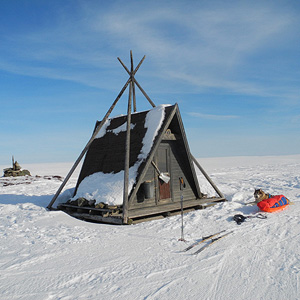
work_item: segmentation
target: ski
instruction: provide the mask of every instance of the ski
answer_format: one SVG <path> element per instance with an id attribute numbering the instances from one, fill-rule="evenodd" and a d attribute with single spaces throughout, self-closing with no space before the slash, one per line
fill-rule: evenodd
<path id="1" fill-rule="evenodd" d="M 219 240 L 232 233 L 234 231 L 230 231 L 232 232 L 229 232 L 223 235 L 218 237 L 211 240 L 210 243 L 209 243 L 205 245 L 201 248 L 195 252 L 194 251 L 193 255 L 196 255 L 203 251 L 203 250 L 207 248 L 214 243 Z"/>
<path id="2" fill-rule="evenodd" d="M 223 230 L 221 231 L 205 237 L 201 237 L 203 238 L 199 241 L 198 241 L 184 249 L 184 250 L 181 251 L 184 252 L 185 252 L 202 243 L 203 242 L 204 242 L 210 239 L 223 232 L 225 232 L 225 230 Z"/>

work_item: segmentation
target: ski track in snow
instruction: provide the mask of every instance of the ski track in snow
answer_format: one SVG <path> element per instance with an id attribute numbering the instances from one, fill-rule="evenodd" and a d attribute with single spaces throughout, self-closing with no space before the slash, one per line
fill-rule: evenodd
<path id="1" fill-rule="evenodd" d="M 184 236 L 188 243 L 179 242 L 181 227 L 181 215 L 161 220 L 146 222 L 131 226 L 117 226 L 84 222 L 73 218 L 62 212 L 45 210 L 61 181 L 40 179 L 28 184 L 0 187 L 0 299 L 44 300 L 105 299 L 142 299 L 147 300 L 170 299 L 200 299 L 219 300 L 234 299 L 293 300 L 299 299 L 300 291 L 300 252 L 299 248 L 300 224 L 300 175 L 300 155 L 287 157 L 227 158 L 203 159 L 199 161 L 228 200 L 213 207 L 184 214 Z M 256 206 L 246 206 L 241 203 L 253 201 L 254 188 L 261 188 L 273 194 L 284 194 L 294 203 L 283 211 L 267 215 L 267 219 L 250 218 L 240 225 L 231 220 L 234 214 L 254 214 L 259 211 Z M 206 243 L 195 247 L 187 252 L 180 252 L 185 248 L 202 237 L 224 229 L 234 232 L 218 241 L 197 255 L 190 255 Z M 214 194 L 214 192 L 198 173 L 203 193 Z M 62 169 L 56 164 L 58 175 L 64 176 L 69 171 L 64 163 Z M 75 178 L 68 183 L 66 189 L 72 188 L 76 182 Z"/>

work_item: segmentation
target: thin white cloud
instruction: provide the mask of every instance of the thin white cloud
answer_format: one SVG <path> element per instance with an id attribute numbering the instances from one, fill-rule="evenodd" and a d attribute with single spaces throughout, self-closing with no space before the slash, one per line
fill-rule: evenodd
<path id="1" fill-rule="evenodd" d="M 150 49 L 150 53 L 155 53 L 155 57 L 171 60 L 177 57 L 173 64 L 177 64 L 192 61 L 195 66 L 205 66 L 209 64 L 225 66 L 228 64 L 228 58 L 234 65 L 235 61 L 231 58 L 246 56 L 270 43 L 276 35 L 282 34 L 291 23 L 293 19 L 279 11 L 268 9 L 260 7 L 259 11 L 256 7 L 239 5 L 230 9 L 214 8 L 201 8 L 197 6 L 195 10 L 184 13 L 184 7 L 148 8 L 138 13 L 134 9 L 129 11 L 125 10 L 105 15 L 98 27 L 95 23 L 96 29 L 108 31 L 113 36 L 129 43 L 143 50 Z"/>
<path id="2" fill-rule="evenodd" d="M 239 116 L 233 115 L 222 115 L 206 114 L 194 112 L 187 113 L 190 115 L 190 116 L 199 118 L 204 119 L 214 120 L 219 121 L 224 121 L 228 120 L 237 119 L 239 118 Z"/>
<path id="3" fill-rule="evenodd" d="M 131 45 L 140 52 L 150 53 L 152 61 L 156 68 L 152 70 L 159 78 L 177 81 L 188 84 L 196 88 L 214 88 L 225 89 L 234 93 L 240 93 L 263 96 L 278 95 L 278 86 L 275 94 L 270 87 L 253 80 L 253 74 L 250 73 L 253 68 L 251 61 L 252 57 L 262 51 L 271 52 L 281 46 L 277 42 L 283 42 L 285 37 L 290 36 L 290 30 L 296 21 L 293 15 L 284 12 L 278 8 L 259 6 L 237 5 L 228 10 L 222 8 L 212 9 L 196 9 L 185 14 L 183 7 L 172 8 L 148 9 L 138 13 L 133 10 L 129 15 L 127 11 L 117 12 L 105 16 L 104 21 L 105 29 L 122 44 Z M 261 61 L 265 68 L 258 66 L 262 73 L 270 79 L 276 75 L 269 72 L 267 62 Z M 182 32 L 182 37 L 178 33 Z"/>
<path id="4" fill-rule="evenodd" d="M 292 116 L 291 119 L 291 123 L 294 124 L 300 125 L 300 114 L 298 115 Z"/>
<path id="5" fill-rule="evenodd" d="M 272 94 L 272 89 L 254 81 L 249 71 L 252 67 L 249 63 L 250 59 L 261 51 L 267 51 L 279 46 L 278 42 L 290 35 L 292 27 L 296 28 L 299 23 L 294 17 L 293 12 L 282 11 L 281 7 L 236 3 L 230 6 L 221 5 L 217 7 L 200 5 L 188 6 L 179 2 L 172 5 L 162 3 L 158 4 L 130 1 L 125 5 L 117 6 L 120 2 L 106 9 L 101 5 L 82 2 L 82 10 L 74 27 L 74 18 L 67 13 L 52 27 L 38 29 L 34 32 L 22 33 L 17 36 L 7 38 L 2 48 L 11 54 L 7 56 L 0 55 L 0 67 L 8 71 L 36 76 L 71 80 L 89 85 L 101 87 L 107 86 L 107 81 L 114 81 L 116 68 L 122 78 L 124 75 L 116 62 L 116 56 L 126 53 L 131 49 L 136 53 L 149 55 L 151 60 L 145 67 L 144 71 L 147 77 L 154 82 L 161 80 L 165 82 L 182 83 L 181 92 L 188 92 L 190 87 L 195 91 L 203 89 L 222 89 L 235 93 L 264 96 Z M 268 75 L 277 76 L 268 72 L 268 65 L 260 69 Z M 284 93 L 277 87 L 276 94 Z M 103 77 L 107 80 L 101 83 Z"/>

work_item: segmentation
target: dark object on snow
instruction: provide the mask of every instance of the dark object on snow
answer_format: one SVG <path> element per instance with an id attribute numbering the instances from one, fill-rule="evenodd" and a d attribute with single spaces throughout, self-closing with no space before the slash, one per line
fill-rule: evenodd
<path id="1" fill-rule="evenodd" d="M 233 217 L 233 220 L 237 222 L 238 226 L 239 225 L 246 220 L 247 217 L 244 216 L 240 214 L 236 215 Z"/>
<path id="2" fill-rule="evenodd" d="M 233 219 L 233 220 L 237 222 L 238 226 L 239 225 L 244 222 L 247 218 L 255 218 L 266 219 L 267 217 L 261 214 L 258 214 L 254 216 L 245 216 L 241 214 L 238 214 L 234 216 Z"/>
<path id="3" fill-rule="evenodd" d="M 31 176 L 30 172 L 27 170 L 23 170 L 17 161 L 14 161 L 14 157 L 12 157 L 12 168 L 7 168 L 3 170 L 4 172 L 4 177 L 9 177 L 26 176 Z"/>

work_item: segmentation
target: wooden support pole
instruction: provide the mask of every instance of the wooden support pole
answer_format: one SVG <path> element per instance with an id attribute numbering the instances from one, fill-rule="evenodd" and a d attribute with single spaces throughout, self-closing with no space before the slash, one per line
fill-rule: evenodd
<path id="1" fill-rule="evenodd" d="M 153 107 L 155 107 L 155 105 L 153 102 L 143 89 L 138 83 L 134 77 L 134 76 L 144 60 L 146 56 L 144 56 L 138 65 L 133 72 L 133 68 L 132 53 L 132 52 L 131 50 L 131 62 L 132 66 L 131 73 L 119 57 L 118 58 L 119 61 L 124 68 L 131 77 L 132 75 L 133 91 L 133 95 L 134 111 L 136 111 L 135 103 L 135 83 L 152 106 Z"/>
<path id="2" fill-rule="evenodd" d="M 143 62 L 146 56 L 144 54 L 144 56 L 139 63 L 135 69 L 133 73 L 135 75 L 138 70 Z"/>
<path id="3" fill-rule="evenodd" d="M 137 79 L 133 78 L 134 82 L 138 87 L 143 94 L 152 106 L 152 107 L 156 107 L 155 105 L 143 89 L 136 80 Z"/>
<path id="4" fill-rule="evenodd" d="M 131 83 L 133 98 L 133 110 L 134 112 L 138 111 L 136 109 L 136 102 L 135 87 L 134 81 L 132 79 Z M 131 73 L 130 73 L 133 78 L 134 75 L 133 64 L 133 60 L 132 51 L 130 51 L 131 65 Z"/>
<path id="5" fill-rule="evenodd" d="M 146 56 L 144 56 L 139 63 L 135 69 L 134 69 L 133 74 L 134 76 L 140 67 Z M 131 73 L 119 57 L 117 58 L 121 64 L 130 76 Z"/>
<path id="6" fill-rule="evenodd" d="M 123 201 L 123 221 L 126 225 L 128 222 L 128 202 L 129 182 L 129 174 L 130 154 L 130 137 L 131 117 L 131 112 L 132 92 L 132 82 L 130 82 L 129 90 L 127 120 L 126 144 L 125 147 L 125 159 L 124 176 L 124 180 Z"/>
<path id="7" fill-rule="evenodd" d="M 130 50 L 130 54 L 131 68 L 131 73 L 130 73 L 133 77 L 133 59 L 132 50 Z"/>
<path id="8" fill-rule="evenodd" d="M 191 157 L 193 161 L 199 169 L 204 176 L 209 182 L 214 189 L 220 197 L 225 199 L 224 195 L 223 194 L 217 187 L 205 171 L 198 162 L 192 154 L 191 153 Z"/>
<path id="9" fill-rule="evenodd" d="M 126 66 L 118 56 L 117 58 L 121 64 L 127 72 L 130 76 L 131 75 L 130 72 Z"/>
<path id="10" fill-rule="evenodd" d="M 54 203 L 64 187 L 70 178 L 88 149 L 105 122 L 117 103 L 126 89 L 128 85 L 131 81 L 130 77 L 128 80 L 109 109 L 101 122 L 96 129 L 92 136 L 79 156 L 72 167 L 54 196 L 51 201 L 47 207 L 49 209 L 51 209 Z"/>
<path id="11" fill-rule="evenodd" d="M 135 89 L 135 85 L 133 81 L 132 86 L 133 100 L 133 111 L 136 112 L 137 112 L 136 99 Z"/>

